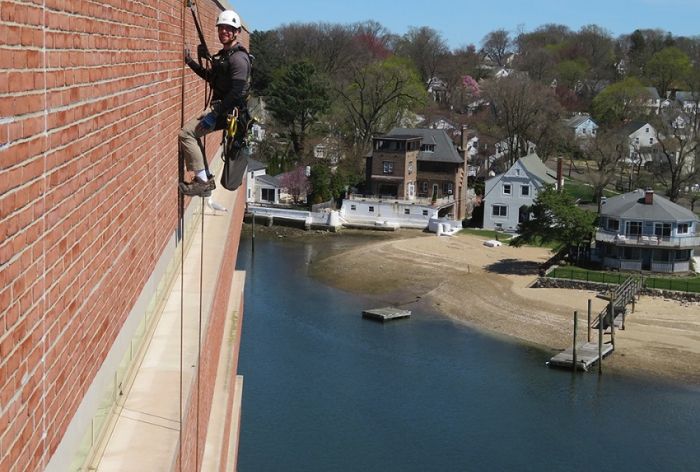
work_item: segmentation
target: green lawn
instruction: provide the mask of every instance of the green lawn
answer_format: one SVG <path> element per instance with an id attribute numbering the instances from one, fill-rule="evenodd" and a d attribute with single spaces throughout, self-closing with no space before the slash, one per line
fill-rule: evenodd
<path id="1" fill-rule="evenodd" d="M 593 187 L 590 185 L 580 181 L 565 178 L 564 188 L 564 192 L 570 195 L 574 198 L 580 201 L 580 203 L 594 203 Z M 618 194 L 605 188 L 602 193 L 607 197 L 613 196 Z"/>
<path id="2" fill-rule="evenodd" d="M 573 267 L 559 267 L 552 270 L 549 274 L 550 277 L 557 278 L 615 284 L 621 283 L 632 274 L 621 272 L 594 271 Z M 644 286 L 653 289 L 661 289 L 690 292 L 700 293 L 700 276 L 674 277 L 650 277 L 644 277 Z"/>

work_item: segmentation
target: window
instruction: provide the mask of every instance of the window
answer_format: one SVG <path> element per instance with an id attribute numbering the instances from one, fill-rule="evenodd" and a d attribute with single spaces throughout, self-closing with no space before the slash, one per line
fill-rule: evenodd
<path id="1" fill-rule="evenodd" d="M 649 127 L 646 127 L 645 130 L 646 133 L 649 133 L 650 129 Z"/>
<path id="2" fill-rule="evenodd" d="M 426 152 L 431 152 L 431 153 L 435 151 L 435 145 L 433 144 L 422 144 L 420 148 L 421 151 Z"/>
<path id="3" fill-rule="evenodd" d="M 638 145 L 639 143 L 639 137 L 635 137 L 635 144 Z"/>
<path id="4" fill-rule="evenodd" d="M 511 185 L 509 184 L 503 184 L 503 194 L 506 195 L 511 195 Z"/>
<path id="5" fill-rule="evenodd" d="M 676 250 L 675 253 L 675 261 L 689 261 L 691 252 L 690 250 Z"/>
<path id="6" fill-rule="evenodd" d="M 613 231 L 619 231 L 619 220 L 612 218 L 608 218 L 607 227 L 608 230 Z"/>
<path id="7" fill-rule="evenodd" d="M 529 196 L 530 194 L 530 186 L 528 185 L 522 185 L 521 188 L 521 196 Z"/>
<path id="8" fill-rule="evenodd" d="M 262 191 L 262 200 L 270 202 L 274 202 L 275 200 L 275 196 L 276 192 L 275 189 L 269 189 L 263 188 Z"/>
<path id="9" fill-rule="evenodd" d="M 409 208 L 405 208 L 404 210 L 404 214 L 407 215 L 411 214 L 410 213 L 410 209 Z"/>
<path id="10" fill-rule="evenodd" d="M 653 136 L 652 138 L 649 138 L 649 144 L 652 145 L 654 141 L 654 140 Z"/>
<path id="11" fill-rule="evenodd" d="M 374 212 L 374 206 L 370 206 L 369 205 L 368 210 L 370 213 Z"/>
<path id="12" fill-rule="evenodd" d="M 427 194 L 429 185 L 427 181 L 422 181 L 420 184 L 421 191 L 423 194 Z"/>
<path id="13" fill-rule="evenodd" d="M 428 210 L 423 210 L 422 213 L 423 216 L 428 216 Z"/>
<path id="14" fill-rule="evenodd" d="M 669 223 L 656 223 L 654 226 L 654 232 L 657 237 L 670 237 L 671 233 L 671 224 Z"/>
<path id="15" fill-rule="evenodd" d="M 656 262 L 669 262 L 669 257 L 671 253 L 671 251 L 661 250 L 654 250 L 653 253 L 653 260 Z"/>
<path id="16" fill-rule="evenodd" d="M 393 161 L 383 161 L 383 173 L 386 174 L 393 174 L 393 171 L 394 165 Z"/>
<path id="17" fill-rule="evenodd" d="M 407 169 L 408 169 L 408 173 L 409 175 L 412 174 L 413 170 L 413 161 L 409 161 Z"/>
<path id="18" fill-rule="evenodd" d="M 503 205 L 493 205 L 492 208 L 492 216 L 505 217 L 507 216 L 507 206 Z"/>
<path id="19" fill-rule="evenodd" d="M 626 234 L 629 236 L 637 236 L 641 235 L 642 231 L 642 223 L 638 221 L 627 222 L 627 229 Z"/>
<path id="20" fill-rule="evenodd" d="M 356 211 L 356 205 L 352 204 L 354 205 L 351 205 L 351 209 L 352 211 Z"/>
<path id="21" fill-rule="evenodd" d="M 689 224 L 687 223 L 679 223 L 677 229 L 677 234 L 688 234 L 689 230 Z"/>
<path id="22" fill-rule="evenodd" d="M 443 194 L 451 195 L 453 191 L 453 183 L 451 182 L 444 182 L 443 185 Z"/>

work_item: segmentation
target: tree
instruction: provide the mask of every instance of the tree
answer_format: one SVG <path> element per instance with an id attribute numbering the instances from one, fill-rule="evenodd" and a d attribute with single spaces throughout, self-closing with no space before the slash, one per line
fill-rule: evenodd
<path id="1" fill-rule="evenodd" d="M 254 58 L 251 76 L 251 88 L 254 94 L 258 96 L 266 96 L 269 87 L 273 79 L 273 72 L 282 65 L 282 58 L 280 52 L 279 37 L 275 31 L 261 31 L 255 30 L 250 36 L 251 49 L 254 53 Z"/>
<path id="2" fill-rule="evenodd" d="M 280 185 L 287 190 L 287 191 L 292 197 L 294 204 L 299 204 L 302 195 L 306 195 L 309 191 L 311 187 L 308 179 L 306 175 L 304 167 L 297 167 L 297 168 L 280 176 Z"/>
<path id="3" fill-rule="evenodd" d="M 409 59 L 414 63 L 423 84 L 427 85 L 429 80 L 435 76 L 440 60 L 448 54 L 449 50 L 444 40 L 437 31 L 429 27 L 424 26 L 419 28 L 411 27 L 398 43 L 396 54 Z"/>
<path id="4" fill-rule="evenodd" d="M 598 123 L 610 125 L 615 125 L 633 118 L 641 114 L 642 107 L 649 96 L 647 90 L 637 78 L 631 77 L 627 77 L 621 81 L 611 84 L 600 92 L 593 100 L 593 116 Z"/>
<path id="5" fill-rule="evenodd" d="M 652 55 L 647 65 L 646 71 L 648 76 L 655 86 L 662 97 L 670 90 L 673 85 L 685 80 L 691 71 L 691 65 L 688 56 L 676 47 L 668 47 Z"/>
<path id="6" fill-rule="evenodd" d="M 694 182 L 698 174 L 695 159 L 700 150 L 698 132 L 700 121 L 697 113 L 689 113 L 675 107 L 664 111 L 655 121 L 655 127 L 657 131 L 658 149 L 657 157 L 652 164 L 654 174 L 666 187 L 666 193 L 671 201 L 676 202 L 680 197 L 685 186 Z"/>
<path id="7" fill-rule="evenodd" d="M 517 247 L 527 244 L 546 244 L 553 243 L 561 247 L 577 247 L 590 237 L 595 228 L 594 224 L 596 215 L 580 208 L 576 205 L 573 197 L 563 192 L 558 192 L 552 186 L 548 186 L 539 193 L 530 209 L 532 215 L 530 219 L 521 223 L 518 228 L 518 236 L 512 239 L 510 244 Z"/>
<path id="8" fill-rule="evenodd" d="M 582 143 L 580 150 L 582 156 L 586 161 L 587 166 L 592 163 L 594 172 L 589 173 L 594 195 L 594 200 L 598 205 L 598 211 L 600 212 L 603 193 L 604 189 L 613 182 L 617 175 L 618 166 L 623 163 L 628 151 L 628 136 L 615 131 L 603 129 L 593 139 L 589 139 Z"/>
<path id="9" fill-rule="evenodd" d="M 490 101 L 493 113 L 492 117 L 495 128 L 491 133 L 494 137 L 505 139 L 508 152 L 507 159 L 510 166 L 527 151 L 527 140 L 537 143 L 543 142 L 553 135 L 549 132 L 555 130 L 559 120 L 561 109 L 551 88 L 531 80 L 523 74 L 516 74 L 500 79 L 493 79 L 484 84 L 482 91 L 483 95 Z"/>
<path id="10" fill-rule="evenodd" d="M 374 63 L 362 68 L 351 68 L 348 72 L 345 83 L 341 83 L 336 91 L 342 112 L 336 112 L 345 121 L 353 144 L 365 147 L 371 140 L 374 133 L 387 131 L 392 127 L 399 124 L 405 113 L 409 110 L 415 109 L 425 102 L 426 93 L 415 70 L 407 60 L 393 57 L 383 61 Z"/>
<path id="11" fill-rule="evenodd" d="M 506 60 L 512 52 L 512 42 L 507 31 L 504 29 L 498 29 L 487 34 L 482 40 L 482 47 L 481 51 L 484 56 L 488 58 L 499 67 L 502 67 L 506 65 Z"/>
<path id="12" fill-rule="evenodd" d="M 319 115 L 327 110 L 329 106 L 329 96 L 327 84 L 309 63 L 301 62 L 283 68 L 277 71 L 269 88 L 268 108 L 275 119 L 286 131 L 288 137 L 292 143 L 294 151 L 297 156 L 303 155 L 306 135 L 317 120 Z"/>

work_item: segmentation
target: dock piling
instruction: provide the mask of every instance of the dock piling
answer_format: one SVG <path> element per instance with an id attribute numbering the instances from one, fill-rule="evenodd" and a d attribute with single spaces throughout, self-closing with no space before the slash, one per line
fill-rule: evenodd
<path id="1" fill-rule="evenodd" d="M 574 311 L 574 315 L 573 336 L 573 344 L 572 357 L 573 355 L 572 364 L 572 370 L 575 372 L 577 368 L 577 334 L 578 320 L 577 311 Z"/>

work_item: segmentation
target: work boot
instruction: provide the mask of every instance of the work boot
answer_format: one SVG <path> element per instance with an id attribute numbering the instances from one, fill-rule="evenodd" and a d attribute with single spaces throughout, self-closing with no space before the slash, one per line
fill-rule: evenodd
<path id="1" fill-rule="evenodd" d="M 208 180 L 207 182 L 203 182 L 202 180 L 195 176 L 193 180 L 189 183 L 185 182 L 180 182 L 179 187 L 180 191 L 185 195 L 190 196 L 197 196 L 206 197 L 211 196 L 211 191 L 215 189 L 216 185 L 214 180 Z"/>

